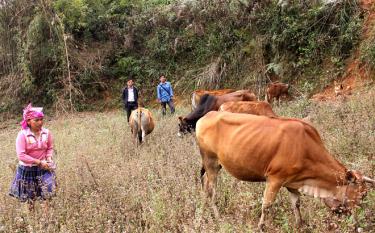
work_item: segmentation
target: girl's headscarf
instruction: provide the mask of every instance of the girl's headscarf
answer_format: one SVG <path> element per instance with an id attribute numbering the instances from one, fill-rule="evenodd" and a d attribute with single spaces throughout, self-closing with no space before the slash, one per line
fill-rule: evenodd
<path id="1" fill-rule="evenodd" d="M 32 107 L 31 102 L 25 109 L 24 107 L 23 114 L 23 120 L 21 121 L 21 125 L 23 129 L 27 129 L 28 128 L 27 121 L 31 119 L 40 118 L 44 117 L 43 111 L 42 113 L 43 108 L 39 107 Z"/>

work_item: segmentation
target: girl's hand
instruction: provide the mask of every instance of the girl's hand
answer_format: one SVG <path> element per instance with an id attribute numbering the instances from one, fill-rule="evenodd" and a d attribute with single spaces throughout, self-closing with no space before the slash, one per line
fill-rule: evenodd
<path id="1" fill-rule="evenodd" d="M 47 162 L 43 160 L 42 160 L 39 166 L 43 169 L 45 170 L 49 170 L 49 166 Z"/>
<path id="2" fill-rule="evenodd" d="M 36 159 L 34 163 L 39 166 L 41 164 L 41 160 Z"/>

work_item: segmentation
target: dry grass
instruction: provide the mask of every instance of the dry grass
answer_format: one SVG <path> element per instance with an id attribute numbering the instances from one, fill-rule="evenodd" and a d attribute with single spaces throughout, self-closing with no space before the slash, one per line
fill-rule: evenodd
<path id="1" fill-rule="evenodd" d="M 211 209 L 202 210 L 202 196 L 199 175 L 201 161 L 194 137 L 190 136 L 182 139 L 176 137 L 177 127 L 176 117 L 161 118 L 157 113 L 157 127 L 146 143 L 139 150 L 133 146 L 123 112 L 81 114 L 54 120 L 45 124 L 54 134 L 57 153 L 55 159 L 58 164 L 58 195 L 53 199 L 48 216 L 43 216 L 42 210 L 38 205 L 34 214 L 27 212 L 22 204 L 7 195 L 10 184 L 14 174 L 10 166 L 16 164 L 14 142 L 18 130 L 18 126 L 0 130 L 0 165 L 1 169 L 0 192 L 0 232 L 255 232 L 260 215 L 261 201 L 264 184 L 238 182 L 223 170 L 219 178 L 217 202 L 221 216 L 218 220 L 214 218 Z M 329 149 L 351 168 L 361 170 L 374 177 L 374 130 L 375 101 L 373 97 L 363 101 L 359 96 L 354 100 L 334 107 L 327 103 L 318 105 L 300 100 L 276 109 L 279 114 L 294 116 L 302 116 L 308 112 L 312 112 L 313 122 L 321 133 Z M 352 228 L 352 219 L 348 217 L 341 218 L 331 217 L 320 201 L 309 197 L 302 197 L 302 214 L 309 225 L 303 228 L 300 232 L 328 232 L 330 222 L 338 225 L 337 232 L 349 232 Z M 275 205 L 273 223 L 269 222 L 271 232 L 295 232 L 294 219 L 286 192 L 282 190 Z M 375 193 L 373 189 L 364 201 L 364 206 L 359 212 L 364 232 L 374 231 L 374 215 Z"/>

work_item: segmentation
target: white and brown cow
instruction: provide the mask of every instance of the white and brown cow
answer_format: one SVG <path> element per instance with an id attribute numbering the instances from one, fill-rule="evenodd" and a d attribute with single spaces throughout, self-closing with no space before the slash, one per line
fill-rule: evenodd
<path id="1" fill-rule="evenodd" d="M 141 143 L 145 141 L 145 137 L 149 134 L 154 130 L 155 124 L 153 117 L 151 113 L 148 109 L 140 107 L 139 107 L 131 113 L 129 122 L 132 134 L 136 145 L 140 145 Z"/>

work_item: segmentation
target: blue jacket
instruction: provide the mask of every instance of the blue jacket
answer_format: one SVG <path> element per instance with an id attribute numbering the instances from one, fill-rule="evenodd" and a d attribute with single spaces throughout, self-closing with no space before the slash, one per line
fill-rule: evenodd
<path id="1" fill-rule="evenodd" d="M 165 82 L 164 84 L 160 83 L 157 87 L 157 98 L 162 102 L 169 102 L 173 96 L 173 90 L 171 85 L 170 82 Z"/>

